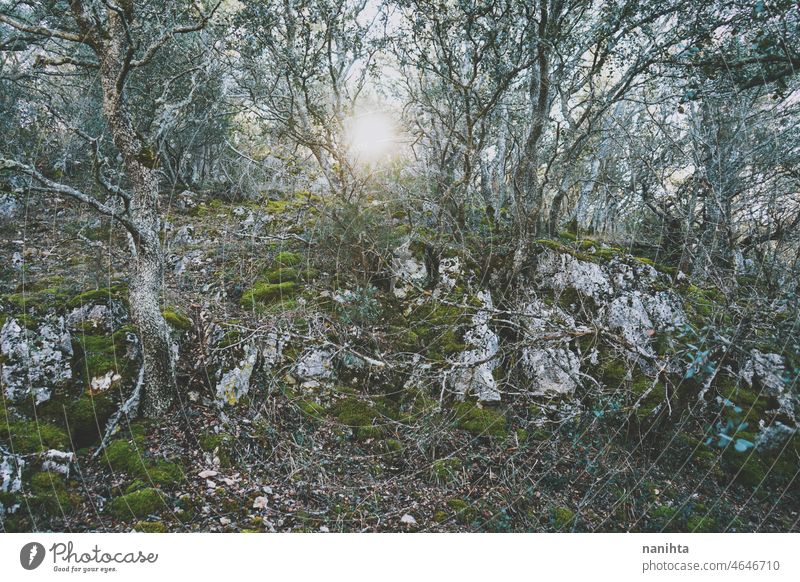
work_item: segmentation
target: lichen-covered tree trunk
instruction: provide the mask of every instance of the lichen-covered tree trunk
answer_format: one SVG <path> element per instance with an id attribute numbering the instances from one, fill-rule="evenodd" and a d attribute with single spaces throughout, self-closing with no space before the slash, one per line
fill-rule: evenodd
<path id="1" fill-rule="evenodd" d="M 115 144 L 121 154 L 126 174 L 131 183 L 131 197 L 128 203 L 128 212 L 132 226 L 135 251 L 130 280 L 130 302 L 132 319 L 138 331 L 142 349 L 144 372 L 142 411 L 148 418 L 162 415 L 172 403 L 176 390 L 175 366 L 167 324 L 161 312 L 160 304 L 163 288 L 163 250 L 159 236 L 161 224 L 158 209 L 159 182 L 155 167 L 156 155 L 146 147 L 136 133 L 122 91 L 130 54 L 123 16 L 109 10 L 108 38 L 96 49 L 100 60 L 100 76 L 103 92 L 103 111 Z"/>
<path id="2" fill-rule="evenodd" d="M 163 255 L 156 235 L 155 240 L 139 245 L 139 251 L 133 261 L 130 284 L 130 296 L 131 316 L 138 330 L 143 354 L 144 380 L 142 400 L 142 413 L 148 417 L 157 417 L 162 415 L 174 401 L 176 382 L 174 361 L 168 328 L 160 308 L 160 299 L 162 292 L 163 270 Z"/>

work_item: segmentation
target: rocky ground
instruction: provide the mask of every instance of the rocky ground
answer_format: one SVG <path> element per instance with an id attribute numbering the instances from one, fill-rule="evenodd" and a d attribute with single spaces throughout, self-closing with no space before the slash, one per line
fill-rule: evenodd
<path id="1" fill-rule="evenodd" d="M 168 294 L 163 308 L 180 357 L 180 402 L 168 418 L 154 423 L 125 412 L 139 377 L 139 341 L 127 315 L 125 236 L 61 200 L 5 197 L 0 202 L 0 360 L 4 409 L 0 413 L 0 522 L 4 531 L 797 531 L 800 509 L 797 377 L 796 312 L 785 300 L 755 308 L 744 294 L 694 283 L 676 269 L 647 258 L 647 250 L 568 234 L 536 242 L 521 274 L 509 281 L 510 260 L 501 240 L 489 250 L 447 245 L 432 257 L 433 234 L 392 209 L 374 205 L 386 221 L 372 223 L 371 212 L 329 214 L 320 199 L 305 193 L 253 203 L 233 203 L 184 191 L 173 198 L 164 235 L 168 251 Z M 740 289 L 757 284 L 743 276 Z"/>

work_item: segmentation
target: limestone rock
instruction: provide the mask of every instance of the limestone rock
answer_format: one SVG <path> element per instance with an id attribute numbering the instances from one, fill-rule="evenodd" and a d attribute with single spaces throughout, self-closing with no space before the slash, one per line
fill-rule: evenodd
<path id="1" fill-rule="evenodd" d="M 73 353 L 70 332 L 66 329 L 63 317 L 51 317 L 32 330 L 23 327 L 13 318 L 7 319 L 0 331 L 0 353 L 3 357 L 2 378 L 6 398 L 14 401 L 18 401 L 33 394 L 36 404 L 49 400 L 54 388 L 65 384 L 73 377 L 70 362 Z"/>
<path id="2" fill-rule="evenodd" d="M 499 401 L 501 397 L 492 371 L 496 365 L 494 357 L 499 350 L 499 339 L 495 332 L 490 329 L 488 324 L 491 318 L 491 311 L 493 307 L 491 295 L 488 291 L 482 291 L 477 295 L 484 307 L 475 314 L 472 322 L 473 326 L 465 335 L 465 341 L 471 347 L 460 355 L 459 362 L 453 369 L 450 376 L 450 382 L 454 391 L 462 398 L 468 394 L 474 394 L 482 401 Z"/>
<path id="3" fill-rule="evenodd" d="M 395 250 L 392 262 L 392 271 L 395 279 L 394 292 L 395 296 L 402 299 L 406 297 L 411 286 L 423 284 L 428 274 L 424 263 L 416 258 L 410 250 L 411 241 L 409 240 Z"/>
<path id="4" fill-rule="evenodd" d="M 43 471 L 47 471 L 56 472 L 68 477 L 70 472 L 71 466 L 75 457 L 74 453 L 52 449 L 50 449 L 44 453 L 43 457 L 42 468 Z"/>
<path id="5" fill-rule="evenodd" d="M 537 268 L 537 278 L 550 288 L 560 292 L 567 288 L 571 288 L 586 296 L 597 300 L 611 293 L 613 289 L 609 278 L 601 266 L 595 263 L 580 260 L 567 253 L 559 253 L 548 249 L 540 256 Z"/>
<path id="6" fill-rule="evenodd" d="M 333 365 L 333 354 L 330 350 L 323 348 L 312 348 L 303 354 L 296 364 L 294 370 L 296 375 L 300 378 L 306 380 L 313 380 L 328 379 L 332 378 L 334 374 Z"/>
<path id="7" fill-rule="evenodd" d="M 8 193 L 0 193 L 0 218 L 10 219 L 16 216 L 20 212 L 22 205 L 16 197 Z"/>
<path id="8" fill-rule="evenodd" d="M 25 464 L 25 460 L 19 455 L 13 454 L 0 447 L 0 493 L 16 493 L 22 488 L 22 475 Z M 19 508 L 20 504 L 5 505 L 0 497 L 0 516 L 9 513 L 15 513 Z"/>
<path id="9" fill-rule="evenodd" d="M 532 396 L 571 395 L 577 386 L 577 380 L 580 370 L 580 363 L 576 355 L 570 349 L 557 347 L 546 347 L 544 348 L 524 348 L 522 352 L 522 366 L 525 374 L 530 381 L 529 392 Z"/>
<path id="10" fill-rule="evenodd" d="M 217 403 L 221 406 L 226 404 L 230 405 L 234 405 L 245 395 L 249 392 L 250 384 L 250 380 L 258 358 L 259 351 L 254 345 L 247 345 L 245 349 L 244 357 L 237 366 L 225 373 L 223 375 L 216 388 L 216 395 Z"/>

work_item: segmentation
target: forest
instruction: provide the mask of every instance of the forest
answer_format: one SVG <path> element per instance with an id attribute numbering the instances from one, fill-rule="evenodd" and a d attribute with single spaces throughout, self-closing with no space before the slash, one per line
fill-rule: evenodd
<path id="1" fill-rule="evenodd" d="M 800 523 L 800 7 L 787 0 L 0 0 L 0 532 L 798 532 Z"/>

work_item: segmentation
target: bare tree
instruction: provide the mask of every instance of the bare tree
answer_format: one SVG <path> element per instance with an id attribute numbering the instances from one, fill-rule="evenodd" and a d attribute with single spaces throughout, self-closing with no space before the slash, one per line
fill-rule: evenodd
<path id="1" fill-rule="evenodd" d="M 102 112 L 114 145 L 120 156 L 129 188 L 121 187 L 104 177 L 105 164 L 97 139 L 76 127 L 95 151 L 96 178 L 109 201 L 50 178 L 34 166 L 23 161 L 0 157 L 0 169 L 25 174 L 35 181 L 38 189 L 63 195 L 85 204 L 120 224 L 130 235 L 132 258 L 129 291 L 131 315 L 138 330 L 142 346 L 144 373 L 142 412 L 149 417 L 161 416 L 172 404 L 176 391 L 175 366 L 169 332 L 160 307 L 163 285 L 164 257 L 160 238 L 161 222 L 158 156 L 154 144 L 147 141 L 137 130 L 137 119 L 127 99 L 126 91 L 136 74 L 142 74 L 162 49 L 178 36 L 199 31 L 209 23 L 220 3 L 207 7 L 198 2 L 177 2 L 166 8 L 162 2 L 123 0 L 119 2 L 73 0 L 66 2 L 29 2 L 2 6 L 0 24 L 13 31 L 14 38 L 36 48 L 39 55 L 35 64 L 42 74 L 65 75 L 80 71 L 95 72 L 102 95 Z"/>

